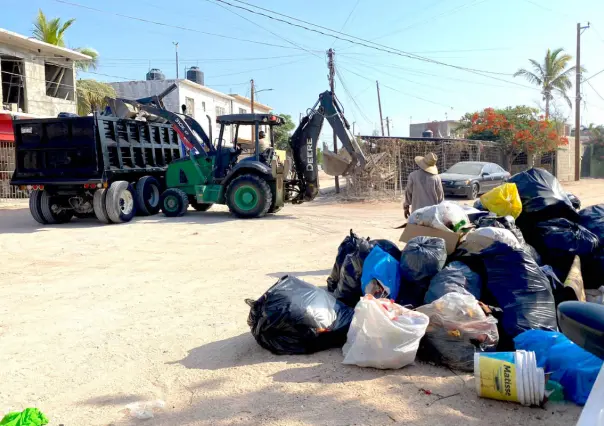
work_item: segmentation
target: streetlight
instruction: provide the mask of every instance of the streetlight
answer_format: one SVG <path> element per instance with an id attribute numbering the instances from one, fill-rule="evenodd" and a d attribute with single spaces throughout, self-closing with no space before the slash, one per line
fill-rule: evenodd
<path id="1" fill-rule="evenodd" d="M 262 89 L 258 91 L 255 90 L 254 82 L 253 78 L 251 81 L 250 79 L 251 87 L 251 91 L 250 89 L 251 97 L 251 112 L 253 115 L 254 111 L 254 98 L 255 94 L 264 91 L 270 91 L 274 90 L 272 88 L 268 89 Z"/>

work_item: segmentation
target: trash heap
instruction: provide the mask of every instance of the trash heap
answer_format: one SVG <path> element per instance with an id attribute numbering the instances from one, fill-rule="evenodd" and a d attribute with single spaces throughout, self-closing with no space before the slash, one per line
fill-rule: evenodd
<path id="1" fill-rule="evenodd" d="M 331 273 L 327 280 L 327 291 L 290 276 L 283 277 L 258 300 L 246 300 L 251 307 L 248 322 L 253 335 L 260 345 L 276 354 L 305 354 L 335 347 L 343 347 L 344 363 L 383 369 L 402 368 L 418 359 L 454 369 L 474 372 L 479 396 L 518 402 L 527 405 L 540 405 L 550 396 L 558 395 L 583 405 L 602 361 L 588 354 L 558 333 L 557 304 L 568 300 L 604 302 L 604 289 L 598 277 L 604 277 L 604 204 L 579 210 L 580 200 L 564 191 L 556 178 L 543 169 L 534 168 L 515 175 L 506 183 L 486 193 L 470 208 L 447 201 L 413 211 L 399 240 L 405 244 L 401 251 L 393 242 L 360 237 L 351 230 L 339 247 Z M 566 360 L 554 355 L 565 351 L 574 355 Z M 585 369 L 572 366 L 584 359 Z"/>

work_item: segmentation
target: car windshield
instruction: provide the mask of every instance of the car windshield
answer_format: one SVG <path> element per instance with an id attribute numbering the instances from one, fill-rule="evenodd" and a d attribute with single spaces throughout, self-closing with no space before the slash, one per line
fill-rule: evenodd
<path id="1" fill-rule="evenodd" d="M 479 175 L 483 167 L 483 164 L 473 163 L 458 163 L 447 169 L 446 173 L 460 174 L 469 175 Z"/>

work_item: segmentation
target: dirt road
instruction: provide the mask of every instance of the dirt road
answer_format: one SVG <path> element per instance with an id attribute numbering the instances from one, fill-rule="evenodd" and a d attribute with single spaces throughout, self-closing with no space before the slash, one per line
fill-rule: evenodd
<path id="1" fill-rule="evenodd" d="M 476 398 L 472 376 L 421 363 L 396 371 L 380 371 L 341 365 L 341 350 L 332 350 L 309 356 L 275 356 L 258 346 L 248 331 L 246 298 L 257 298 L 284 273 L 294 274 L 317 285 L 323 285 L 333 263 L 338 244 L 352 227 L 360 235 L 397 240 L 402 213 L 398 204 L 332 204 L 322 201 L 297 207 L 288 206 L 276 216 L 247 221 L 233 219 L 222 207 L 169 220 L 160 215 L 122 225 L 102 226 L 92 220 L 77 220 L 62 226 L 38 226 L 24 209 L 16 206 L 0 208 L 0 248 L 3 258 L 0 270 L 0 413 L 36 406 L 49 416 L 52 425 L 136 425 L 144 422 L 130 417 L 124 409 L 127 403 L 160 399 L 167 403 L 146 425 L 477 425 L 495 421 L 500 425 L 569 425 L 578 418 L 579 408 L 570 404 L 551 404 L 544 410 Z M 604 185 L 598 181 L 565 186 L 588 204 L 604 202 Z"/>

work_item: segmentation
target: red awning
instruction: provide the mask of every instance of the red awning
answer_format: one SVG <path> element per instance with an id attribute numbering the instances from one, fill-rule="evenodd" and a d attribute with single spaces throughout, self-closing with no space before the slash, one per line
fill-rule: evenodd
<path id="1" fill-rule="evenodd" d="M 14 142 L 14 136 L 12 122 L 12 118 L 10 114 L 0 114 L 0 141 Z"/>

